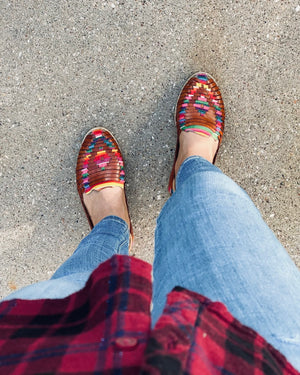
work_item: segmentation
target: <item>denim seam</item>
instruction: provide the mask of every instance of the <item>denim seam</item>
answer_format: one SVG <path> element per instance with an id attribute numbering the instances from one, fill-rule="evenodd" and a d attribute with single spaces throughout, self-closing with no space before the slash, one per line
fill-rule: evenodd
<path id="1" fill-rule="evenodd" d="M 116 248 L 116 253 L 119 254 L 120 254 L 120 250 L 124 245 L 124 244 L 128 243 L 128 239 L 126 237 L 119 245 L 117 249 Z M 128 234 L 129 236 L 129 233 Z"/>
<path id="2" fill-rule="evenodd" d="M 122 219 L 116 216 L 112 215 L 111 215 L 109 216 L 108 216 L 103 219 L 98 223 L 97 223 L 93 229 L 97 227 L 98 225 L 99 224 L 107 221 L 111 221 L 119 223 L 123 227 L 122 230 L 123 231 L 125 232 L 128 231 L 128 224 Z"/>

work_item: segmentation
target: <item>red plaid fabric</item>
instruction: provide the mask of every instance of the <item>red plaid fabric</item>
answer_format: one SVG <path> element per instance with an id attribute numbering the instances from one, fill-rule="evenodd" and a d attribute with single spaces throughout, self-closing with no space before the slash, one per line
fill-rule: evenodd
<path id="1" fill-rule="evenodd" d="M 170 374 L 227 374 L 299 374 L 285 358 L 254 331 L 240 324 L 227 310 L 223 304 L 213 302 L 202 296 L 178 287 L 170 293 L 163 314 L 152 331 L 150 327 L 150 307 L 152 291 L 151 276 L 151 265 L 132 257 L 116 255 L 101 265 L 93 272 L 84 288 L 64 299 L 52 300 L 43 299 L 34 301 L 22 300 L 3 301 L 0 305 L 0 374 L 95 374 L 108 375 L 139 374 L 143 375 Z"/>

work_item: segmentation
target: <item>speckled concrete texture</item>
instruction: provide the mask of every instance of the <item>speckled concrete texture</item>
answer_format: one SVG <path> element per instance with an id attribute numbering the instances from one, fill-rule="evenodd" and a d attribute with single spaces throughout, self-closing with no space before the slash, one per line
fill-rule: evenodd
<path id="1" fill-rule="evenodd" d="M 298 1 L 280 0 L 235 1 L 231 0 L 195 1 L 113 0 L 109 1 L 73 0 L 28 0 L 12 1 L 2 0 L 0 6 L 1 27 L 0 56 L 1 176 L 1 276 L 0 295 L 4 296 L 13 290 L 33 282 L 49 278 L 54 271 L 74 250 L 79 242 L 90 231 L 76 191 L 74 167 L 82 138 L 90 128 L 100 125 L 110 129 L 118 140 L 126 160 L 128 198 L 135 231 L 135 255 L 152 262 L 155 219 L 168 197 L 167 184 L 173 158 L 176 135 L 173 119 L 173 111 L 179 91 L 187 78 L 196 71 L 207 71 L 215 77 L 222 91 L 226 108 L 226 131 L 217 162 L 220 168 L 247 190 L 269 225 L 284 245 L 295 262 L 300 266 L 300 253 L 297 232 L 299 214 L 297 184 L 299 172 L 299 157 L 297 133 L 297 114 L 299 110 L 299 61 L 298 56 L 300 7 Z"/>

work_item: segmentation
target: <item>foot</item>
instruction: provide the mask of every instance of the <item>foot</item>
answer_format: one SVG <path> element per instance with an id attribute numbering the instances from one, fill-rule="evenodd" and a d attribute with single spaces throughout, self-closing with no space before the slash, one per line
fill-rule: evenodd
<path id="1" fill-rule="evenodd" d="M 185 159 L 191 156 L 201 156 L 213 163 L 223 136 L 225 115 L 224 106 L 219 88 L 214 80 L 209 74 L 200 72 L 193 75 L 186 83 L 183 88 L 177 101 L 175 123 L 176 121 L 177 133 L 178 137 L 173 167 L 170 175 L 168 189 L 171 195 L 176 190 L 175 178 L 180 166 Z"/>
<path id="2" fill-rule="evenodd" d="M 98 191 L 94 190 L 87 194 L 85 192 L 83 195 L 83 200 L 87 210 L 88 210 L 91 219 L 94 226 L 107 216 L 117 216 L 124 220 L 130 228 L 130 220 L 128 212 L 124 189 L 119 187 L 108 187 Z"/>
<path id="3" fill-rule="evenodd" d="M 179 140 L 179 146 L 180 144 L 178 156 L 175 165 L 175 176 L 176 176 L 180 167 L 184 160 L 191 156 L 200 156 L 204 158 L 210 162 L 213 163 L 214 158 L 218 148 L 219 141 L 214 139 L 213 137 L 205 137 L 198 134 L 194 132 L 189 132 L 185 131 L 180 133 Z"/>

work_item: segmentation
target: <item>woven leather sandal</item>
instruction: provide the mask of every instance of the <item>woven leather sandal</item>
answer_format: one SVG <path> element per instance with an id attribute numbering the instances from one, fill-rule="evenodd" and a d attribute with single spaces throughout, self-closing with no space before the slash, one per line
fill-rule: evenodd
<path id="1" fill-rule="evenodd" d="M 175 165 L 179 151 L 179 137 L 182 131 L 193 132 L 205 137 L 212 137 L 219 142 L 217 151 L 214 157 L 213 163 L 215 162 L 216 156 L 220 146 L 223 134 L 225 115 L 224 106 L 220 91 L 214 79 L 208 73 L 199 72 L 190 77 L 184 86 L 178 98 L 175 114 L 175 121 L 177 129 L 177 143 L 172 171 L 170 176 L 168 189 L 171 195 L 175 190 Z"/>
<path id="2" fill-rule="evenodd" d="M 119 187 L 124 189 L 125 185 L 125 179 L 124 162 L 118 143 L 109 131 L 103 128 L 94 128 L 87 133 L 82 143 L 77 160 L 76 173 L 77 189 L 91 229 L 94 227 L 91 218 L 83 200 L 83 195 L 84 193 L 88 194 L 94 190 L 99 191 L 108 187 Z M 131 221 L 130 224 L 130 244 L 129 248 L 131 248 L 133 241 L 133 231 Z"/>

